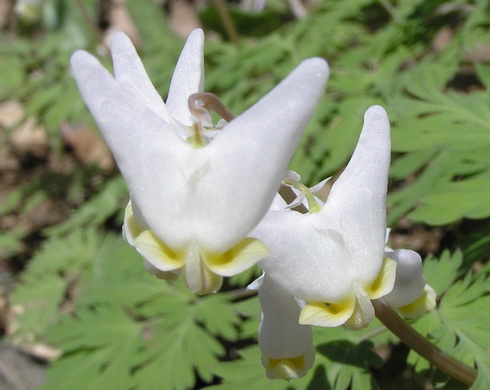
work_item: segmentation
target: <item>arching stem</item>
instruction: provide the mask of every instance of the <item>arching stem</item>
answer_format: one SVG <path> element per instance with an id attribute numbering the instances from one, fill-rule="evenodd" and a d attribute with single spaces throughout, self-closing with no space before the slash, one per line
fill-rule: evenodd
<path id="1" fill-rule="evenodd" d="M 381 300 L 372 300 L 377 318 L 394 334 L 403 342 L 417 353 L 439 369 L 459 381 L 467 385 L 472 385 L 475 380 L 478 372 L 473 368 L 456 359 L 433 344 L 417 332 L 409 325 L 391 308 Z"/>

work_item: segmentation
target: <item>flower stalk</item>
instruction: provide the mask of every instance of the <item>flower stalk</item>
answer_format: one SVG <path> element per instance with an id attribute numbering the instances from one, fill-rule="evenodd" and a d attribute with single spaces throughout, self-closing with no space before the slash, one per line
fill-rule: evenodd
<path id="1" fill-rule="evenodd" d="M 376 316 L 385 326 L 403 342 L 413 350 L 436 367 L 449 375 L 455 379 L 467 385 L 472 385 L 476 378 L 477 374 L 477 370 L 469 366 L 445 352 L 433 344 L 417 332 L 392 309 L 381 300 L 372 300 Z"/>

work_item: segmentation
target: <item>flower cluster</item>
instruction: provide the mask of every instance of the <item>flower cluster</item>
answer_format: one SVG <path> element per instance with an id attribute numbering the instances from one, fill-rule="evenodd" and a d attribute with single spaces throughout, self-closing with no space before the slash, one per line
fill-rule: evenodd
<path id="1" fill-rule="evenodd" d="M 114 68 L 114 78 L 91 54 L 78 50 L 71 58 L 72 69 L 83 98 L 97 122 L 115 158 L 129 189 L 131 199 L 126 209 L 123 233 L 126 240 L 142 255 L 147 271 L 168 281 L 181 276 L 190 289 L 199 294 L 215 293 L 221 286 L 223 278 L 240 273 L 258 262 L 265 274 L 250 287 L 257 289 L 262 308 L 259 339 L 267 375 L 271 378 L 291 378 L 303 376 L 313 364 L 315 352 L 313 347 L 311 325 L 331 327 L 342 325 L 355 330 L 367 326 L 375 315 L 371 300 L 380 299 L 408 315 L 418 315 L 434 306 L 434 294 L 423 278 L 420 258 L 414 251 L 385 249 L 386 223 L 385 207 L 391 147 L 389 121 L 383 108 L 375 106 L 368 109 L 359 142 L 347 167 L 331 187 L 328 197 L 321 194 L 327 180 L 310 189 L 301 184 L 299 175 L 293 172 L 284 173 L 305 127 L 322 93 L 329 74 L 327 63 L 321 58 L 306 59 L 287 78 L 247 111 L 235 118 L 211 95 L 203 93 L 203 31 L 195 30 L 188 38 L 175 69 L 166 102 L 162 100 L 150 81 L 132 43 L 122 32 L 113 36 L 111 50 Z M 224 118 L 214 125 L 209 111 L 214 110 Z"/>

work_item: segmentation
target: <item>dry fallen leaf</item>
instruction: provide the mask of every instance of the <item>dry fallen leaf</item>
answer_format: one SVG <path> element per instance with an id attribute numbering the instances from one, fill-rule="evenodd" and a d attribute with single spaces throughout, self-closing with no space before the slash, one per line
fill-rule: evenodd
<path id="1" fill-rule="evenodd" d="M 110 47 L 110 40 L 113 33 L 119 31 L 123 31 L 131 40 L 135 47 L 139 47 L 141 44 L 141 38 L 139 33 L 131 16 L 126 7 L 125 0 L 113 0 L 107 2 L 108 12 L 108 18 L 109 26 L 104 35 L 105 36 L 104 40 L 107 47 Z"/>
<path id="2" fill-rule="evenodd" d="M 114 161 L 108 148 L 100 136 L 99 136 L 90 128 L 85 126 L 76 128 L 66 122 L 61 125 L 62 136 L 67 145 L 72 148 L 75 158 L 81 163 L 85 165 L 97 164 L 101 170 L 108 172 L 113 171 L 115 167 Z"/>

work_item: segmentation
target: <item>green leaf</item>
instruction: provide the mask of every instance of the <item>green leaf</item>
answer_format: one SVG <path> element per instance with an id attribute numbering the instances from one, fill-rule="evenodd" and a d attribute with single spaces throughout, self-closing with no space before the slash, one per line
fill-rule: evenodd
<path id="1" fill-rule="evenodd" d="M 151 328 L 149 339 L 143 351 L 136 359 L 136 364 L 141 367 L 135 372 L 131 384 L 142 390 L 148 390 L 157 388 L 180 389 L 192 388 L 196 382 L 194 371 L 195 369 L 200 377 L 207 381 L 211 380 L 214 374 L 212 369 L 216 363 L 218 357 L 224 355 L 224 349 L 209 332 L 196 323 L 196 314 L 200 305 L 187 305 L 182 301 L 174 305 L 170 311 L 168 306 L 164 308 L 166 314 Z"/>
<path id="2" fill-rule="evenodd" d="M 414 327 L 421 333 L 430 337 L 440 348 L 471 366 L 476 364 L 479 368 L 479 372 L 476 385 L 483 390 L 487 380 L 485 376 L 489 369 L 490 361 L 488 351 L 490 347 L 490 335 L 488 331 L 488 312 L 487 308 L 490 303 L 488 276 L 488 266 L 479 272 L 474 274 L 470 272 L 462 279 L 453 284 L 446 290 L 446 286 L 439 284 L 438 292 L 445 290 L 441 297 L 438 309 L 428 313 L 414 323 Z M 446 272 L 445 277 L 456 276 L 457 263 L 461 263 L 461 254 L 459 253 L 448 261 L 447 257 L 438 261 L 434 259 L 427 259 L 425 268 L 429 274 L 438 272 Z M 409 363 L 417 363 L 420 359 L 412 352 L 409 356 Z M 417 364 L 419 370 L 428 368 L 426 363 L 421 366 Z M 445 271 L 448 265 L 451 271 Z M 445 285 L 451 284 L 446 279 Z"/>
<path id="3" fill-rule="evenodd" d="M 47 381 L 40 389 L 73 389 L 102 388 L 110 390 L 122 390 L 131 388 L 128 384 L 131 376 L 134 362 L 134 355 L 143 347 L 143 329 L 141 325 L 133 321 L 119 308 L 111 306 L 106 306 L 91 310 L 78 311 L 77 318 L 64 317 L 61 322 L 51 329 L 48 340 L 58 346 L 62 346 L 64 351 L 73 353 L 57 361 L 49 371 Z"/>

